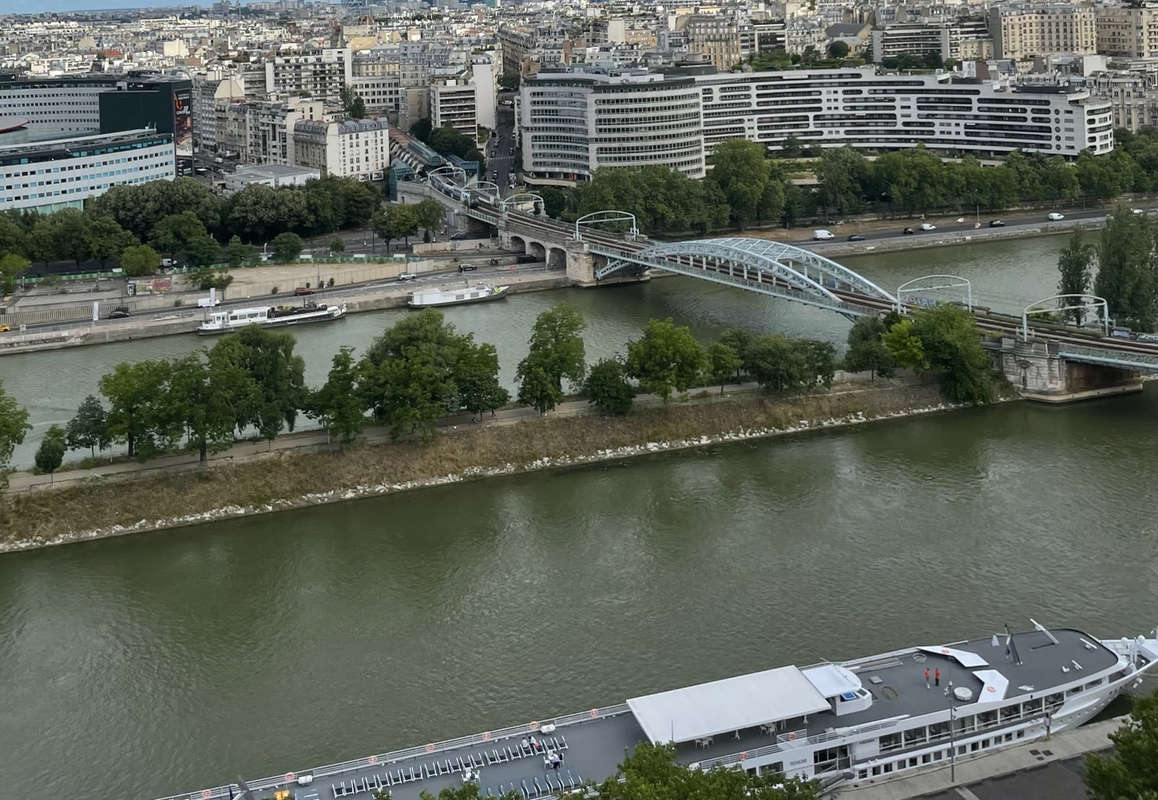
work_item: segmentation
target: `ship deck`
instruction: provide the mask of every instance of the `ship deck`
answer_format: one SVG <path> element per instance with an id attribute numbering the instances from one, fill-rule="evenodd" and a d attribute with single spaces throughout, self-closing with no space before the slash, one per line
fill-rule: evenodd
<path id="1" fill-rule="evenodd" d="M 497 796 L 509 790 L 530 797 L 550 795 L 588 780 L 598 782 L 615 773 L 618 764 L 635 745 L 648 740 L 643 729 L 627 706 L 619 706 L 611 713 L 560 725 L 548 734 L 536 734 L 548 750 L 557 748 L 564 760 L 558 770 L 547 768 L 543 754 L 521 746 L 525 730 L 483 741 L 477 735 L 471 744 L 407 752 L 405 756 L 315 779 L 311 786 L 295 788 L 296 800 L 330 800 L 334 798 L 369 798 L 371 790 L 380 784 L 388 788 L 394 800 L 417 800 L 423 791 L 436 796 L 441 788 L 462 784 L 462 766 L 477 765 L 482 796 Z M 792 732 L 797 746 L 807 737 L 899 717 L 913 717 L 948 710 L 953 703 L 947 686 L 968 686 L 977 700 L 986 684 L 971 673 L 978 669 L 997 670 L 1008 680 L 1007 698 L 1029 693 L 1037 699 L 1060 686 L 1113 667 L 1119 658 L 1096 639 L 1071 629 L 1052 629 L 1056 645 L 1041 631 L 1015 634 L 1014 641 L 1021 663 L 1016 663 L 1001 641 L 995 648 L 991 637 L 944 645 L 956 653 L 973 654 L 988 666 L 964 667 L 950 655 L 912 649 L 889 655 L 844 662 L 874 697 L 869 709 L 839 716 L 829 710 L 813 715 Z M 702 762 L 774 745 L 793 747 L 771 727 L 759 726 L 697 742 L 684 742 L 677 745 L 677 758 L 684 763 Z M 924 668 L 941 671 L 940 686 L 925 687 Z M 258 783 L 263 790 L 272 786 L 267 782 Z"/>

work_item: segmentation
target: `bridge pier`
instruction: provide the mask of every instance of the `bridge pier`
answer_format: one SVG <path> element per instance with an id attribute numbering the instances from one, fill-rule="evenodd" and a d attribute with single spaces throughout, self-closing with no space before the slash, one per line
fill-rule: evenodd
<path id="1" fill-rule="evenodd" d="M 1072 361 L 1059 356 L 1057 343 L 1036 339 L 1024 343 L 1019 337 L 1002 337 L 998 356 L 1002 373 L 1024 398 L 1040 402 L 1058 404 L 1141 391 L 1143 384 L 1140 373 L 1136 370 L 1099 364 Z"/>

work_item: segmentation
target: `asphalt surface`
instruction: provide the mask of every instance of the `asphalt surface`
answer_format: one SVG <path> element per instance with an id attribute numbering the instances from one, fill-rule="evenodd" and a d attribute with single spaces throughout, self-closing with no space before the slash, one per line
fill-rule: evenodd
<path id="1" fill-rule="evenodd" d="M 1084 783 L 1085 768 L 1084 756 L 1050 763 L 1013 774 L 989 779 L 972 784 L 922 796 L 919 800 L 1022 800 L 1028 798 L 1048 798 L 1052 800 L 1084 800 L 1089 796 Z M 1048 743 L 1043 743 L 1040 751 L 1048 751 Z"/>
<path id="2" fill-rule="evenodd" d="M 518 172 L 513 153 L 515 143 L 513 131 L 514 122 L 513 107 L 498 105 L 497 110 L 497 120 L 498 128 L 492 135 L 486 144 L 487 174 L 486 179 L 497 184 L 504 195 L 510 192 L 510 176 Z"/>
<path id="3" fill-rule="evenodd" d="M 834 238 L 826 241 L 837 242 L 847 241 L 850 234 L 855 233 L 863 236 L 865 241 L 869 241 L 895 237 L 903 234 L 904 228 L 913 228 L 913 240 L 938 234 L 971 232 L 976 229 L 976 217 L 966 216 L 963 222 L 957 222 L 955 218 L 944 219 L 940 218 L 927 220 L 936 226 L 934 231 L 924 232 L 919 230 L 922 219 L 900 219 L 892 223 L 864 223 L 865 227 L 871 225 L 873 229 L 860 232 L 861 222 L 835 222 L 827 224 L 817 224 L 814 229 L 825 229 L 834 234 Z M 998 227 L 1015 228 L 1021 226 L 1038 226 L 1051 224 L 1047 217 L 1049 210 L 1013 213 L 1006 216 L 982 216 L 979 227 L 984 230 L 990 229 L 989 223 L 994 220 L 1001 220 L 1006 225 Z M 1108 214 L 1107 208 L 1063 211 L 1065 221 L 1103 218 Z M 796 244 L 814 241 L 810 235 L 801 230 L 795 237 L 785 240 Z M 1152 213 L 1158 210 L 1145 205 L 1146 209 Z M 1056 226 L 1061 230 L 1064 224 Z"/>

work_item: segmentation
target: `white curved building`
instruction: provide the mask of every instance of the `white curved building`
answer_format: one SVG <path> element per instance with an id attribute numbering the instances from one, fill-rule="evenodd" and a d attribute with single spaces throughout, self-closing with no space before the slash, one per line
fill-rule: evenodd
<path id="1" fill-rule="evenodd" d="M 663 164 L 695 178 L 704 176 L 704 159 L 719 141 L 743 137 L 776 151 L 791 137 L 805 145 L 887 151 L 923 145 L 934 151 L 998 156 L 1016 150 L 1074 158 L 1084 150 L 1103 155 L 1113 150 L 1111 105 L 1091 98 L 1088 91 L 1067 86 L 1023 86 L 929 74 L 879 74 L 869 67 L 685 75 L 676 73 L 614 76 L 588 73 L 544 74 L 525 80 L 520 94 L 518 120 L 525 176 L 529 183 L 571 183 L 586 180 L 597 167 Z"/>
<path id="2" fill-rule="evenodd" d="M 659 165 L 673 169 L 695 179 L 705 175 L 705 157 L 699 88 L 691 77 L 668 77 L 658 74 L 613 76 L 591 73 L 546 73 L 525 79 L 520 94 L 519 117 L 525 178 L 532 183 L 570 183 L 587 179 L 596 168 Z"/>

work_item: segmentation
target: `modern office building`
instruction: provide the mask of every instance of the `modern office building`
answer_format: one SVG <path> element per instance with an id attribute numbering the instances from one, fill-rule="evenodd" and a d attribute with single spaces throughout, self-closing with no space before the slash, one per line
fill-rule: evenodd
<path id="1" fill-rule="evenodd" d="M 526 176 L 530 182 L 573 182 L 585 180 L 596 167 L 662 164 L 697 178 L 704 174 L 704 158 L 720 141 L 742 137 L 778 150 L 789 137 L 807 145 L 885 150 L 922 146 L 950 153 L 1004 154 L 1016 149 L 1071 158 L 1086 150 L 1100 154 L 1113 150 L 1111 103 L 1091 98 L 1088 90 L 1067 85 L 1023 86 L 931 75 L 877 74 L 873 67 L 766 72 L 682 75 L 677 73 L 615 76 L 576 73 L 539 75 L 524 82 L 519 95 L 518 120 Z"/>
<path id="2" fill-rule="evenodd" d="M 16 75 L 0 75 L 0 116 L 28 119 L 28 131 L 37 136 L 107 133 L 151 127 L 161 133 L 171 133 L 177 146 L 188 145 L 192 126 L 192 85 L 190 79 L 152 74 L 98 74 L 55 77 Z"/>
<path id="3" fill-rule="evenodd" d="M 879 75 L 871 68 L 698 75 L 695 80 L 702 93 L 704 141 L 709 152 L 717 142 L 742 136 L 777 150 L 788 137 L 823 147 L 849 146 L 873 150 L 906 148 L 922 144 L 933 150 L 998 154 L 1019 150 L 1074 157 L 1084 150 L 1105 154 L 1113 149 L 1111 110 L 1108 102 L 1091 99 L 1089 91 L 1065 86 L 1023 86 L 954 78 L 949 75 Z"/>
<path id="4" fill-rule="evenodd" d="M 541 74 L 525 79 L 520 90 L 518 114 L 525 177 L 528 182 L 567 183 L 586 180 L 596 168 L 611 166 L 662 165 L 699 179 L 705 175 L 705 157 L 699 88 L 692 78 L 648 74 L 613 77 L 601 74 L 567 73 Z"/>
<path id="5" fill-rule="evenodd" d="M 161 179 L 172 180 L 175 176 L 175 152 L 172 133 L 146 129 L 126 131 L 0 147 L 0 208 L 14 210 L 30 210 L 50 212 L 69 207 L 81 208 L 87 199 L 101 194 L 113 186 L 140 183 Z"/>

